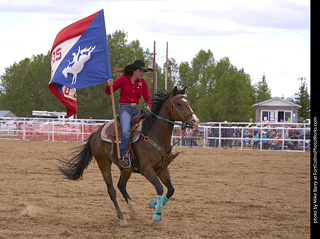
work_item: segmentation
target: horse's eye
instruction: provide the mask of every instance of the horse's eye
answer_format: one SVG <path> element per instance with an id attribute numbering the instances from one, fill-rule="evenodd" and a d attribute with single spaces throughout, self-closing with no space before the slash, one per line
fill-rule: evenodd
<path id="1" fill-rule="evenodd" d="M 177 103 L 177 106 L 181 106 L 181 103 Z"/>

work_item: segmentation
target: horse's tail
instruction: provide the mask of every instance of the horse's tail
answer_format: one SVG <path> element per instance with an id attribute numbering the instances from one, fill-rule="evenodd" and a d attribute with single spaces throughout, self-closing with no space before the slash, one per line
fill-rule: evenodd
<path id="1" fill-rule="evenodd" d="M 85 144 L 77 148 L 78 149 L 74 152 L 78 152 L 78 154 L 74 156 L 69 160 L 68 159 L 64 159 L 62 160 L 58 159 L 61 165 L 59 166 L 58 167 L 59 171 L 68 179 L 73 180 L 77 180 L 82 179 L 84 169 L 86 169 L 93 157 L 90 144 L 95 133 L 92 133 Z M 79 150 L 80 152 L 77 151 Z"/>

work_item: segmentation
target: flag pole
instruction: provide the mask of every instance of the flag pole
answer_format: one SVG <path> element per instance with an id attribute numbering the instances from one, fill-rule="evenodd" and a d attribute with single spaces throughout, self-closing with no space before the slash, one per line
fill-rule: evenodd
<path id="1" fill-rule="evenodd" d="M 120 149 L 119 144 L 118 129 L 116 115 L 115 107 L 114 96 L 113 87 L 112 85 L 110 86 L 111 94 L 112 106 L 113 112 L 114 124 L 116 140 L 117 150 L 118 159 L 120 159 Z"/>

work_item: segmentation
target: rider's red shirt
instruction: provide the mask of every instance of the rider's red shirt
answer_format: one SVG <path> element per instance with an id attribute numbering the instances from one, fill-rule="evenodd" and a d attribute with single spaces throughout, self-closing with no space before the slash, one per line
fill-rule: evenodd
<path id="1" fill-rule="evenodd" d="M 130 80 L 131 75 L 126 75 L 128 76 L 121 75 L 118 79 L 114 81 L 113 86 L 113 91 L 115 91 L 121 88 L 119 102 L 122 103 L 135 103 L 139 104 L 139 99 L 140 101 L 141 96 L 143 96 L 144 100 L 148 106 L 151 106 L 151 97 L 150 97 L 148 85 L 145 79 L 141 78 L 137 79 L 132 85 L 131 78 Z M 110 88 L 107 83 L 107 85 L 104 92 L 110 96 L 111 92 Z"/>

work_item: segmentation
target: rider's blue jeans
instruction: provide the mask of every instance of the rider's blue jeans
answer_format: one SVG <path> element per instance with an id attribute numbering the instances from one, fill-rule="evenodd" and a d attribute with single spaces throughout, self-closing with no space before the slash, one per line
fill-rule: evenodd
<path id="1" fill-rule="evenodd" d="M 130 139 L 131 131 L 130 126 L 131 128 L 131 121 L 133 116 L 140 114 L 140 109 L 138 108 L 134 109 L 128 106 L 119 106 L 119 112 L 118 110 L 121 126 L 121 136 L 120 155 L 121 159 L 124 155 Z"/>

